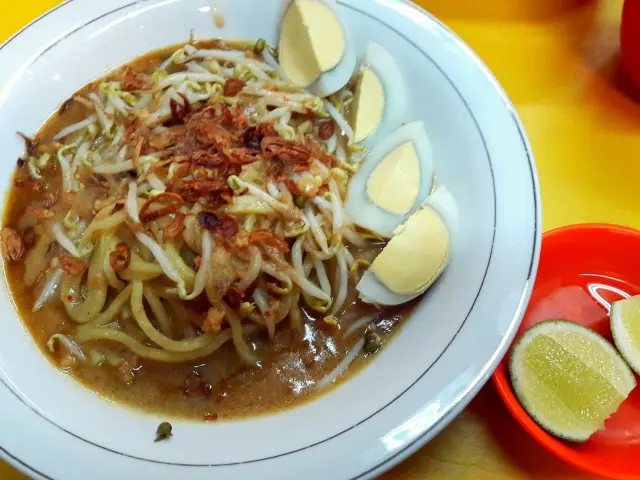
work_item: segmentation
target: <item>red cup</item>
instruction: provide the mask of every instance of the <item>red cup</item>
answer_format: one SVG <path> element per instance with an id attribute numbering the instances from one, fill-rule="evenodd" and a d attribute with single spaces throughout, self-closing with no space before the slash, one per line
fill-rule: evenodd
<path id="1" fill-rule="evenodd" d="M 621 50 L 623 63 L 627 72 L 636 85 L 640 88 L 640 0 L 625 0 L 622 14 L 621 35 Z"/>
<path id="2" fill-rule="evenodd" d="M 551 319 L 565 319 L 579 323 L 596 331 L 612 342 L 608 313 L 611 303 L 628 295 L 640 294 L 640 232 L 629 228 L 597 224 L 587 224 L 565 227 L 545 233 L 543 237 L 539 270 L 529 306 L 515 339 L 534 324 Z M 619 480 L 640 480 L 640 386 L 633 390 L 617 412 L 605 422 L 605 430 L 598 432 L 583 444 L 573 443 L 556 438 L 545 431 L 530 417 L 517 400 L 510 383 L 508 368 L 509 351 L 492 378 L 500 396 L 513 416 L 538 443 L 561 459 L 588 473 Z"/>

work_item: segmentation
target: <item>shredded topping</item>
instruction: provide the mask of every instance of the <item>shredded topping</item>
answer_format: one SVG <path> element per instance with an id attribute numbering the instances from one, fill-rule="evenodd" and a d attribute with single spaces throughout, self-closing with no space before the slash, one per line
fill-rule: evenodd
<path id="1" fill-rule="evenodd" d="M 11 228 L 5 228 L 0 231 L 0 242 L 2 246 L 3 253 L 6 259 L 12 262 L 16 262 L 20 260 L 24 254 L 26 250 L 24 243 L 17 231 Z"/>
<path id="2" fill-rule="evenodd" d="M 115 248 L 109 255 L 109 263 L 112 269 L 116 273 L 121 273 L 129 267 L 131 259 L 131 252 L 129 246 L 125 243 L 119 243 Z"/>
<path id="3" fill-rule="evenodd" d="M 65 274 L 71 277 L 82 277 L 87 269 L 87 265 L 82 261 L 73 257 L 66 252 L 61 255 L 60 260 L 60 265 Z"/>

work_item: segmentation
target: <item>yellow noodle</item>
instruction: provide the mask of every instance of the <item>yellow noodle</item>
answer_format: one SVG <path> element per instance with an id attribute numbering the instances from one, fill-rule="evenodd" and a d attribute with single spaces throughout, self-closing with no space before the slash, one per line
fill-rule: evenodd
<path id="1" fill-rule="evenodd" d="M 211 338 L 208 344 L 202 348 L 186 352 L 172 352 L 147 346 L 138 341 L 129 335 L 117 329 L 105 327 L 98 327 L 90 329 L 84 329 L 76 334 L 75 338 L 76 342 L 83 344 L 83 343 L 93 341 L 113 341 L 124 345 L 134 353 L 143 358 L 159 362 L 170 363 L 178 363 L 191 361 L 209 356 L 219 349 L 222 345 L 231 339 L 231 333 L 228 329 Z"/>
<path id="2" fill-rule="evenodd" d="M 90 263 L 87 278 L 87 295 L 83 302 L 73 302 L 69 300 L 81 295 L 80 289 L 81 289 L 82 278 L 65 276 L 62 283 L 61 294 L 61 300 L 67 312 L 74 322 L 84 324 L 89 322 L 98 316 L 104 307 L 107 295 L 107 284 L 106 277 L 102 269 L 104 249 L 104 242 L 101 238 L 98 248 L 93 254 Z"/>
<path id="3" fill-rule="evenodd" d="M 202 235 L 196 219 L 198 214 L 202 209 L 201 204 L 196 203 L 192 210 L 193 215 L 188 216 L 185 221 L 185 230 L 183 233 L 183 238 L 191 250 L 198 254 L 202 254 L 202 247 L 201 243 L 202 239 Z"/>
<path id="4" fill-rule="evenodd" d="M 120 278 L 126 281 L 148 281 L 164 275 L 164 272 L 160 266 L 156 263 L 148 262 L 142 259 L 139 255 L 132 253 L 130 264 L 128 268 L 120 273 Z"/>
<path id="5" fill-rule="evenodd" d="M 90 321 L 87 326 L 102 326 L 112 322 L 129 301 L 133 287 L 130 283 L 125 289 L 120 292 L 116 298 L 112 300 L 108 308 L 97 317 Z"/>
<path id="6" fill-rule="evenodd" d="M 122 210 L 103 219 L 96 219 L 99 217 L 96 217 L 83 233 L 79 243 L 79 249 L 82 249 L 82 247 L 93 243 L 93 238 L 94 234 L 100 231 L 113 231 L 126 221 L 127 217 L 126 211 Z"/>
<path id="7" fill-rule="evenodd" d="M 47 267 L 46 260 L 46 253 L 53 239 L 53 235 L 50 228 L 40 228 L 36 227 L 36 232 L 42 230 L 33 248 L 29 250 L 25 258 L 24 282 L 28 286 L 34 285 L 38 280 Z"/>
<path id="8" fill-rule="evenodd" d="M 114 250 L 116 245 L 120 244 L 118 237 L 111 235 L 105 236 L 105 242 L 107 246 L 106 254 L 104 255 L 103 264 L 103 270 L 106 276 L 108 282 L 111 287 L 121 290 L 125 287 L 125 283 L 121 281 L 113 270 L 110 260 L 110 253 Z"/>
<path id="9" fill-rule="evenodd" d="M 185 307 L 184 302 L 172 298 L 167 300 L 175 314 L 181 322 L 187 322 L 188 320 L 189 313 Z"/>
<path id="10" fill-rule="evenodd" d="M 168 243 L 163 246 L 165 253 L 170 260 L 172 264 L 179 274 L 184 280 L 186 289 L 190 291 L 193 287 L 196 273 L 189 267 L 186 264 L 180 255 L 174 244 Z"/>
<path id="11" fill-rule="evenodd" d="M 221 300 L 218 305 L 224 310 L 226 320 L 230 325 L 232 332 L 232 338 L 236 349 L 239 355 L 246 364 L 253 365 L 258 365 L 260 361 L 258 357 L 254 354 L 246 343 L 243 337 L 244 333 L 242 328 L 241 321 L 236 312 L 225 302 Z"/>
<path id="12" fill-rule="evenodd" d="M 158 296 L 155 292 L 153 288 L 146 286 L 143 289 L 143 294 L 148 303 L 155 317 L 161 332 L 170 338 L 172 331 L 172 321 Z"/>
<path id="13" fill-rule="evenodd" d="M 295 286 L 291 294 L 292 299 L 289 314 L 290 325 L 291 329 L 300 331 L 302 328 L 302 319 L 300 310 L 299 305 L 301 293 L 299 287 Z"/>
<path id="14" fill-rule="evenodd" d="M 155 292 L 160 298 L 170 300 L 174 300 L 178 302 L 182 301 L 179 296 L 177 287 L 161 285 L 159 286 L 155 285 L 154 288 Z"/>
<path id="15" fill-rule="evenodd" d="M 143 294 L 143 286 L 142 282 L 134 281 L 131 299 L 131 304 L 133 315 L 141 329 L 149 339 L 165 350 L 173 352 L 189 352 L 203 348 L 209 344 L 216 337 L 211 334 L 205 334 L 197 338 L 177 341 L 170 338 L 158 331 L 149 320 L 145 312 L 142 300 Z"/>

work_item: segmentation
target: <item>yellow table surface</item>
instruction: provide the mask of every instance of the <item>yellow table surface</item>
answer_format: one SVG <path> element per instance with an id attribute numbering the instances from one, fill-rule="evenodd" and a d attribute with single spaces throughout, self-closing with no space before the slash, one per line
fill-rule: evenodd
<path id="1" fill-rule="evenodd" d="M 539 170 L 543 201 L 545 229 L 578 222 L 608 222 L 640 227 L 640 215 L 634 215 L 639 194 L 640 164 L 640 103 L 632 100 L 639 97 L 621 72 L 618 43 L 621 0 L 418 0 L 421 4 L 443 20 L 468 42 L 490 67 L 517 107 L 531 141 Z M 385 480 L 460 479 L 587 479 L 583 475 L 552 457 L 535 444 L 511 418 L 489 384 L 464 412 L 435 440 L 384 477 Z M 18 3 L 4 0 L 0 23 L 0 42 L 38 15 L 57 4 L 59 0 L 32 0 Z M 25 478 L 0 461 L 0 479 L 12 480 Z"/>

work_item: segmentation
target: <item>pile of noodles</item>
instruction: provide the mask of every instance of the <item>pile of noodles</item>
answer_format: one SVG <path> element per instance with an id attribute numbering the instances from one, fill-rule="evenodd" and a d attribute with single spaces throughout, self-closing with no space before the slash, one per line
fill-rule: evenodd
<path id="1" fill-rule="evenodd" d="M 250 365 L 260 361 L 246 339 L 257 331 L 266 330 L 271 337 L 282 324 L 299 330 L 305 320 L 300 305 L 304 304 L 321 319 L 333 324 L 346 307 L 348 287 L 357 268 L 367 262 L 357 254 L 370 243 L 347 216 L 343 207 L 349 177 L 355 168 L 351 158 L 353 133 L 343 115 L 354 94 L 347 88 L 325 101 L 287 82 L 272 54 L 256 55 L 250 47 L 231 49 L 199 49 L 189 44 L 176 52 L 153 73 L 139 73 L 127 67 L 68 100 L 82 107 L 86 118 L 58 132 L 52 142 L 42 145 L 29 144 L 29 155 L 22 167 L 22 188 L 35 188 L 57 174 L 62 178 L 60 193 L 27 208 L 16 229 L 3 229 L 2 238 L 10 259 L 25 261 L 25 283 L 37 291 L 34 310 L 40 310 L 50 302 L 60 301 L 77 327 L 72 335 L 54 334 L 49 343 L 51 349 L 63 347 L 72 355 L 87 361 L 92 346 L 114 341 L 142 358 L 162 362 L 181 362 L 209 356 L 227 342 L 232 342 L 239 356 Z M 206 303 L 206 315 L 199 327 L 193 325 L 189 302 Z"/>

